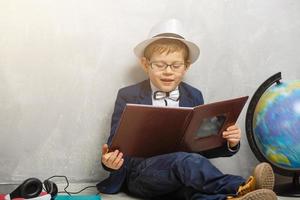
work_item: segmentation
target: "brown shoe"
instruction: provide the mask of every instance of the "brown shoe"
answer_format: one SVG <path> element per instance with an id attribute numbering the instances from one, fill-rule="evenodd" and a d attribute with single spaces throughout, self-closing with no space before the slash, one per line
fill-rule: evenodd
<path id="1" fill-rule="evenodd" d="M 275 179 L 274 173 L 272 168 L 271 165 L 265 162 L 262 162 L 256 166 L 253 172 L 253 174 L 255 181 L 255 189 L 268 189 L 273 190 Z"/>
<path id="2" fill-rule="evenodd" d="M 252 176 L 250 176 L 245 184 L 244 184 L 240 186 L 239 186 L 237 194 L 237 196 L 242 196 L 255 190 L 256 188 L 256 182 L 254 177 Z"/>
<path id="3" fill-rule="evenodd" d="M 276 195 L 272 190 L 266 189 L 260 189 L 253 191 L 241 196 L 239 195 L 235 197 L 227 197 L 227 200 L 277 200 L 277 196 Z"/>
<path id="4" fill-rule="evenodd" d="M 249 177 L 245 184 L 241 185 L 238 189 L 237 194 L 235 197 L 228 197 L 228 199 L 242 199 L 247 198 L 244 200 L 252 200 L 257 199 L 256 197 L 260 195 L 263 195 L 272 196 L 274 192 L 272 190 L 274 186 L 274 180 L 275 180 L 273 171 L 271 166 L 267 163 L 262 163 L 258 164 L 255 168 L 253 172 L 253 176 Z M 271 193 L 272 195 L 269 194 Z"/>

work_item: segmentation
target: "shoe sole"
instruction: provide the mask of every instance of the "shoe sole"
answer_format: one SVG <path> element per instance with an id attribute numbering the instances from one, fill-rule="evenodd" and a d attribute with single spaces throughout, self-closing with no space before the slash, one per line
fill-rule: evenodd
<path id="1" fill-rule="evenodd" d="M 276 195 L 272 190 L 266 189 L 261 189 L 253 191 L 249 193 L 248 193 L 242 197 L 238 198 L 238 200 L 277 200 L 277 196 Z"/>
<path id="2" fill-rule="evenodd" d="M 257 165 L 254 170 L 253 174 L 255 178 L 256 184 L 255 182 L 256 189 L 268 189 L 273 190 L 274 187 L 275 177 L 273 170 L 270 164 L 264 162 Z"/>

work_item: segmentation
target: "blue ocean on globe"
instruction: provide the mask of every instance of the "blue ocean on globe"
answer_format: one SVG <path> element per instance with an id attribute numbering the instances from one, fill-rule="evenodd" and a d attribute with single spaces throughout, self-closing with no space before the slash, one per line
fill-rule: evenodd
<path id="1" fill-rule="evenodd" d="M 281 168 L 296 170 L 300 170 L 300 79 L 295 81 L 281 82 L 279 84 L 275 84 L 266 90 L 259 100 L 253 116 L 253 128 L 255 141 L 260 151 L 268 161 Z"/>

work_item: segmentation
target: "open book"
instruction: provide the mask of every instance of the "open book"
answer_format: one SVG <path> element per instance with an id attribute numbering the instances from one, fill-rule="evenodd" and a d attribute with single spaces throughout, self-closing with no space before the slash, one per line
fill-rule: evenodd
<path id="1" fill-rule="evenodd" d="M 168 153 L 179 151 L 194 152 L 198 152 L 222 146 L 226 142 L 222 137 L 222 132 L 230 126 L 235 124 L 249 96 L 237 98 L 208 104 L 205 104 L 190 108 L 184 107 L 175 108 L 169 107 L 157 107 L 148 105 L 134 104 L 127 104 L 122 114 L 119 125 L 113 138 L 110 150 L 118 149 L 125 155 L 139 157 L 148 157 Z"/>

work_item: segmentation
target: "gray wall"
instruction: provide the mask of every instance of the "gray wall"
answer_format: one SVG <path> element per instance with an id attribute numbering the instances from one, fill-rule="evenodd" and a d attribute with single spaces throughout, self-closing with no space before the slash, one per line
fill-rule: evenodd
<path id="1" fill-rule="evenodd" d="M 280 70 L 284 79 L 300 79 L 300 0 L 226 0 L 222 1 L 200 0 L 114 0 L 110 1 L 96 0 L 28 0 L 24 1 L 10 0 L 0 0 L 0 159 L 0 183 L 10 183 L 19 182 L 29 177 L 34 176 L 42 179 L 57 174 L 67 175 L 72 181 L 95 181 L 107 175 L 100 167 L 101 145 L 106 141 L 109 131 L 111 113 L 118 88 L 143 80 L 145 77 L 132 51 L 133 46 L 147 37 L 149 29 L 160 20 L 175 17 L 183 21 L 190 33 L 189 38 L 199 44 L 201 48 L 200 58 L 192 67 L 184 80 L 201 89 L 207 102 L 211 102 L 244 95 L 252 96 L 257 87 L 267 78 Z M 251 169 L 257 162 L 244 136 L 240 153 L 232 158 L 212 160 L 223 172 L 245 176 L 249 175 Z M 244 131 L 245 108 L 238 123 Z"/>

